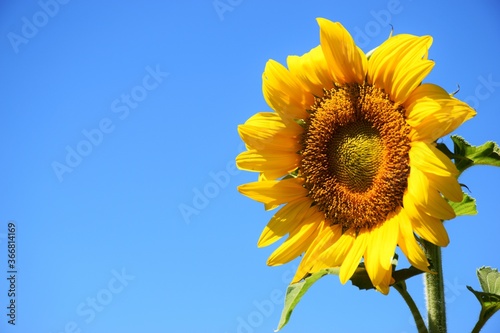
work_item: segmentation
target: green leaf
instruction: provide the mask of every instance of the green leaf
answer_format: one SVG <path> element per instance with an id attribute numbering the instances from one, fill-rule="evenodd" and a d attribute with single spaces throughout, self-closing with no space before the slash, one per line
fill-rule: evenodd
<path id="1" fill-rule="evenodd" d="M 477 213 L 476 204 L 476 200 L 465 193 L 463 193 L 463 198 L 461 202 L 457 202 L 447 201 L 454 210 L 456 215 L 458 216 L 469 215 L 476 215 Z"/>
<path id="2" fill-rule="evenodd" d="M 436 147 L 448 157 L 451 159 L 455 158 L 453 152 L 450 151 L 446 144 L 442 143 L 436 143 Z"/>
<path id="3" fill-rule="evenodd" d="M 361 290 L 364 290 L 375 289 L 369 276 L 365 268 L 364 263 L 360 263 L 357 269 L 355 274 L 350 279 L 353 285 L 357 287 Z"/>
<path id="4" fill-rule="evenodd" d="M 341 268 L 328 268 L 319 271 L 307 277 L 303 280 L 297 283 L 291 284 L 288 286 L 285 297 L 285 303 L 278 326 L 277 331 L 284 327 L 288 322 L 294 309 L 304 295 L 313 284 L 325 275 L 338 275 Z M 352 284 L 362 290 L 375 289 L 368 275 L 363 263 L 360 263 L 350 280 L 351 280 Z M 410 268 L 398 270 L 393 272 L 393 277 L 396 283 L 403 281 L 409 278 L 422 273 L 423 272 L 412 266 Z M 396 254 L 393 263 L 393 267 L 395 267 L 397 263 L 397 258 Z"/>
<path id="5" fill-rule="evenodd" d="M 461 173 L 468 168 L 474 165 L 481 165 L 500 166 L 500 148 L 495 142 L 489 141 L 480 146 L 473 146 L 470 144 L 463 138 L 457 135 L 452 135 L 451 138 L 454 143 L 454 150 L 453 157 L 455 161 L 455 164 L 460 173 Z"/>
<path id="6" fill-rule="evenodd" d="M 303 280 L 297 283 L 291 284 L 288 286 L 285 297 L 285 302 L 280 321 L 276 330 L 277 331 L 284 327 L 288 322 L 291 315 L 295 307 L 299 302 L 302 297 L 313 284 L 322 277 L 329 274 L 338 275 L 340 268 L 328 268 L 319 271 L 309 276 Z"/>
<path id="7" fill-rule="evenodd" d="M 478 321 L 472 332 L 479 332 L 486 322 L 496 311 L 500 310 L 500 274 L 497 269 L 494 269 L 490 267 L 482 267 L 476 271 L 483 292 L 476 291 L 468 285 L 467 287 L 477 298 L 481 305 L 481 310 Z"/>
<path id="8" fill-rule="evenodd" d="M 478 277 L 481 287 L 484 292 L 499 295 L 500 297 L 500 274 L 497 269 L 494 269 L 490 267 L 481 267 L 477 272 Z"/>

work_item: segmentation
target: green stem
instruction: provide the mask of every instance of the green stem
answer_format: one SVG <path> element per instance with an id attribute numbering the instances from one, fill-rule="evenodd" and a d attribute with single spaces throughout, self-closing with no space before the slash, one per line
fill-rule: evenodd
<path id="1" fill-rule="evenodd" d="M 428 333 L 428 331 L 424 321 L 414 301 L 406 289 L 406 285 L 404 281 L 402 281 L 392 285 L 401 295 L 410 309 L 414 319 L 417 326 L 418 333 Z"/>
<path id="2" fill-rule="evenodd" d="M 486 320 L 479 320 L 476 324 L 472 331 L 470 332 L 473 333 L 479 333 L 482 328 L 486 322 Z"/>
<path id="3" fill-rule="evenodd" d="M 427 257 L 430 259 L 433 270 L 433 273 L 425 273 L 425 284 L 428 318 L 429 333 L 447 333 L 446 322 L 445 300 L 442 267 L 441 248 L 424 240 L 422 240 Z"/>
<path id="4" fill-rule="evenodd" d="M 484 307 L 484 305 L 482 302 L 482 308 L 481 312 L 479 316 L 479 319 L 475 326 L 471 332 L 472 333 L 479 333 L 488 320 L 494 315 L 496 311 L 500 310 L 499 308 L 500 306 L 494 307 Z"/>

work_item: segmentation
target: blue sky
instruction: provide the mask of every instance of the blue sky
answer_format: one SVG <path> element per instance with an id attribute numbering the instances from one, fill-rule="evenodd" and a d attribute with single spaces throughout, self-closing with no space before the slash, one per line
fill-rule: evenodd
<path id="1" fill-rule="evenodd" d="M 437 64 L 425 82 L 435 82 L 451 92 L 461 85 L 457 96 L 477 108 L 478 116 L 457 131 L 470 142 L 477 145 L 489 140 L 499 141 L 500 69 L 499 55 L 500 7 L 495 0 L 474 2 L 390 0 L 370 1 L 264 1 L 231 0 L 122 2 L 43 0 L 0 4 L 0 89 L 0 150 L 3 158 L 0 167 L 0 265 L 5 278 L 0 279 L 0 331 L 56 333 L 95 332 L 273 332 L 279 320 L 284 292 L 298 262 L 278 267 L 267 267 L 264 262 L 276 246 L 258 250 L 256 243 L 261 231 L 273 213 L 238 193 L 235 186 L 255 179 L 255 174 L 235 170 L 234 158 L 243 147 L 235 129 L 255 112 L 270 110 L 262 97 L 261 75 L 268 58 L 283 62 L 288 54 L 303 54 L 320 43 L 316 16 L 342 22 L 365 52 L 387 39 L 392 25 L 395 33 L 430 34 L 435 38 L 429 55 Z M 479 215 L 446 222 L 452 243 L 443 251 L 450 333 L 470 331 L 476 320 L 480 305 L 465 286 L 479 287 L 474 270 L 483 265 L 500 266 L 498 254 L 498 188 L 500 170 L 489 167 L 469 169 L 461 178 L 478 200 Z M 319 281 L 302 300 L 283 332 L 415 332 L 408 309 L 394 289 L 388 296 L 340 285 L 337 278 L 327 277 Z M 16 326 L 8 325 L 7 235 L 9 222 L 16 225 Z M 420 276 L 407 283 L 421 308 L 424 301 Z M 500 314 L 485 326 L 484 332 L 499 332 Z"/>

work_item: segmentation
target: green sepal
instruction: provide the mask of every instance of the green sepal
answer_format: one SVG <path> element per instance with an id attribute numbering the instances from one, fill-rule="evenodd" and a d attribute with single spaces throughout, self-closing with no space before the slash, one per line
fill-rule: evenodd
<path id="1" fill-rule="evenodd" d="M 455 164 L 460 173 L 461 173 L 468 168 L 475 165 L 481 165 L 500 166 L 500 148 L 495 142 L 489 141 L 480 146 L 473 146 L 470 144 L 463 138 L 457 135 L 452 135 L 451 138 L 454 144 L 454 150 L 452 158 L 455 160 Z M 438 148 L 442 150 L 442 146 Z M 447 152 L 444 153 L 448 155 Z"/>
<path id="2" fill-rule="evenodd" d="M 303 128 L 306 128 L 307 126 L 307 124 L 305 120 L 303 119 L 295 119 L 295 122 L 300 126 Z"/>
<path id="3" fill-rule="evenodd" d="M 448 158 L 453 159 L 454 159 L 454 155 L 453 152 L 451 152 L 446 144 L 442 143 L 436 143 L 436 148 L 437 148 L 447 156 Z"/>
<path id="4" fill-rule="evenodd" d="M 357 287 L 361 290 L 375 289 L 371 281 L 365 268 L 362 262 L 356 272 L 351 279 L 352 284 Z M 412 277 L 423 273 L 422 271 L 412 266 L 408 267 L 410 268 L 401 269 L 393 271 L 392 276 L 396 283 L 404 281 Z M 393 266 L 395 266 L 394 261 L 393 262 Z"/>
<path id="5" fill-rule="evenodd" d="M 477 298 L 481 305 L 481 310 L 478 321 L 472 332 L 479 332 L 488 319 L 497 311 L 500 310 L 500 274 L 497 269 L 494 269 L 490 267 L 482 267 L 477 270 L 478 281 L 479 280 L 482 292 L 477 291 L 468 285 L 467 287 Z"/>
<path id="6" fill-rule="evenodd" d="M 467 194 L 463 192 L 463 198 L 461 202 L 457 202 L 447 201 L 454 210 L 456 215 L 458 216 L 471 215 L 476 215 L 477 213 L 476 200 Z"/>

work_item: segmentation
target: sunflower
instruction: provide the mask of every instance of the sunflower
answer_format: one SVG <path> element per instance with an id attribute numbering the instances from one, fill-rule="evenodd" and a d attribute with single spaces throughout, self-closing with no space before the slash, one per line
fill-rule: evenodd
<path id="1" fill-rule="evenodd" d="M 340 267 L 339 276 L 342 284 L 350 279 L 362 260 L 375 289 L 387 295 L 392 282 L 392 261 L 397 245 L 412 265 L 423 271 L 429 271 L 429 263 L 421 247 L 421 238 L 438 246 L 445 246 L 450 242 L 442 221 L 454 218 L 455 214 L 447 200 L 462 201 L 462 190 L 457 180 L 458 172 L 451 160 L 436 147 L 436 140 L 448 134 L 475 115 L 475 111 L 465 103 L 458 100 L 437 85 L 422 82 L 435 65 L 428 57 L 428 51 L 432 43 L 432 37 L 401 34 L 390 37 L 373 51 L 366 54 L 356 45 L 347 30 L 339 23 L 319 18 L 320 44 L 304 55 L 287 57 L 287 68 L 272 59 L 267 62 L 263 75 L 263 92 L 266 102 L 275 112 L 258 112 L 237 129 L 247 149 L 235 158 L 239 169 L 259 172 L 258 181 L 238 186 L 240 192 L 272 209 L 280 207 L 263 231 L 258 242 L 259 247 L 267 246 L 287 235 L 287 239 L 269 256 L 268 265 L 281 265 L 303 255 L 292 284 L 323 268 Z"/>

